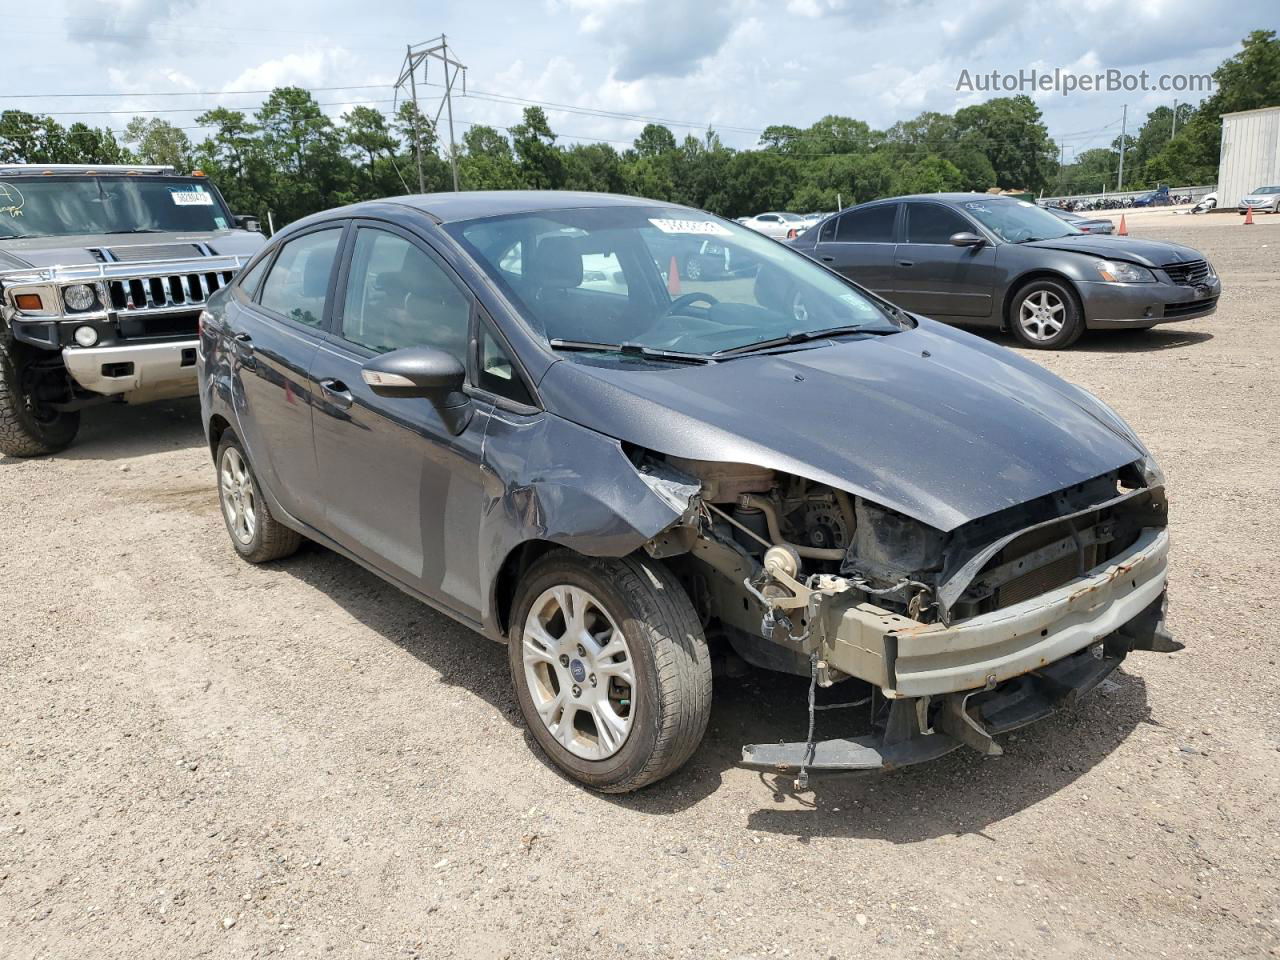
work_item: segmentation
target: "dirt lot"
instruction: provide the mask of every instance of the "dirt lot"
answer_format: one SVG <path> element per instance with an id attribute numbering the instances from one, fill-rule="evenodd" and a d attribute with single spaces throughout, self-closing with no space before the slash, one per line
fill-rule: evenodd
<path id="1" fill-rule="evenodd" d="M 0 957 L 137 958 L 292 956 L 383 957 L 1246 957 L 1280 954 L 1280 735 L 1277 731 L 1280 490 L 1276 425 L 1280 420 L 1280 216 L 1245 229 L 1235 216 L 1178 217 L 1165 213 L 1128 218 L 1132 232 L 1194 244 L 1214 259 L 1227 287 L 1217 316 L 1146 333 L 1088 335 L 1073 352 L 1036 358 L 1115 405 L 1153 447 L 1168 472 L 1174 541 L 1171 626 L 1188 648 L 1177 655 L 1135 654 L 1110 685 L 1072 710 L 1007 738 L 1001 759 L 961 753 L 895 775 L 826 780 L 807 793 L 733 765 L 743 741 L 803 736 L 802 683 L 760 676 L 718 683 L 709 739 L 682 773 L 631 798 L 596 797 L 561 778 L 533 753 L 509 688 L 503 651 L 318 547 L 266 569 L 241 563 L 226 540 L 194 403 L 93 411 L 78 445 L 63 456 L 36 462 L 1 461 L 0 553 L 5 615 L 0 627 Z M 820 733 L 836 735 L 854 721 L 826 713 Z"/>

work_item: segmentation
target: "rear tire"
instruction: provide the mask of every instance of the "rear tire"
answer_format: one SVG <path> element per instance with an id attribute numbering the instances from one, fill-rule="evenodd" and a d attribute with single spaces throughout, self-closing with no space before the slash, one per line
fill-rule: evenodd
<path id="1" fill-rule="evenodd" d="M 215 462 L 221 511 L 233 546 L 243 559 L 256 564 L 283 558 L 296 552 L 302 541 L 302 535 L 276 520 L 272 514 L 253 473 L 247 457 L 237 439 L 228 431 L 221 440 Z"/>
<path id="2" fill-rule="evenodd" d="M 517 589 L 509 643 L 509 662 L 519 705 L 532 736 L 553 763 L 571 777 L 601 792 L 631 792 L 670 775 L 686 762 L 702 741 L 710 714 L 712 679 L 709 651 L 697 616 L 684 589 L 666 567 L 646 558 L 598 559 L 558 550 L 544 556 L 531 567 Z"/>
<path id="3" fill-rule="evenodd" d="M 1085 322 L 1080 304 L 1074 290 L 1066 283 L 1048 278 L 1033 280 L 1020 288 L 1011 300 L 1007 320 L 1010 329 L 1023 345 L 1036 349 L 1064 349 L 1075 343 L 1084 332 Z"/>
<path id="4" fill-rule="evenodd" d="M 41 406 L 30 394 L 32 385 L 19 347 L 0 336 L 0 454 L 17 457 L 31 457 L 55 453 L 69 446 L 77 434 L 80 422 L 80 412 L 55 411 Z"/>

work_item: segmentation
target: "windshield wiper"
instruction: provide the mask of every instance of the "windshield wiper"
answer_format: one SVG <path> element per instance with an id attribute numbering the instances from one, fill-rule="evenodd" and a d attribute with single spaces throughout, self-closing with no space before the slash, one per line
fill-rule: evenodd
<path id="1" fill-rule="evenodd" d="M 103 231 L 107 234 L 147 234 L 167 232 L 167 231 L 155 228 L 132 228 L 134 229 Z"/>
<path id="2" fill-rule="evenodd" d="M 793 331 L 785 335 L 714 352 L 713 357 L 725 357 L 757 352 L 780 346 L 796 344 L 835 336 L 858 333 L 873 335 L 884 335 L 900 332 L 897 328 L 890 330 L 879 329 L 862 325 L 846 325 L 810 331 Z"/>
<path id="3" fill-rule="evenodd" d="M 584 352 L 616 352 L 623 355 L 685 363 L 705 364 L 714 362 L 714 358 L 706 355 L 664 350 L 632 342 L 610 343 L 553 338 L 548 341 L 551 349 Z"/>

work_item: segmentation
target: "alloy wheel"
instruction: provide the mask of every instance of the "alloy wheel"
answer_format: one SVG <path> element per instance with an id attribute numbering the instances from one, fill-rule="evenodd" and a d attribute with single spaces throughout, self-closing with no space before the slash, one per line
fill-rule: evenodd
<path id="1" fill-rule="evenodd" d="M 247 546 L 253 541 L 257 526 L 257 507 L 255 491 L 247 465 L 239 450 L 229 445 L 223 453 L 221 468 L 219 472 L 219 488 L 222 505 L 229 529 L 239 542 Z"/>
<path id="2" fill-rule="evenodd" d="M 1062 331 L 1066 315 L 1065 305 L 1060 297 L 1048 290 L 1042 289 L 1031 293 L 1022 300 L 1019 310 L 1019 323 L 1029 338 L 1039 341 L 1051 340 Z"/>
<path id="3" fill-rule="evenodd" d="M 626 639 L 602 603 L 587 590 L 565 584 L 546 589 L 533 604 L 525 621 L 521 639 L 525 681 L 535 710 L 554 739 L 573 755 L 586 760 L 605 760 L 620 751 L 630 733 L 634 711 L 635 670 Z"/>

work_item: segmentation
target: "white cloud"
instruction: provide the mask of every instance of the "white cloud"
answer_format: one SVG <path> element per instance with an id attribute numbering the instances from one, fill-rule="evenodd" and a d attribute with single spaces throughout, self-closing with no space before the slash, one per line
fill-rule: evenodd
<path id="1" fill-rule="evenodd" d="M 226 91 L 269 89 L 281 86 L 298 86 L 307 87 L 331 85 L 342 82 L 353 63 L 353 56 L 340 46 L 327 49 L 288 54 L 245 69 L 233 80 L 222 88 Z"/>

